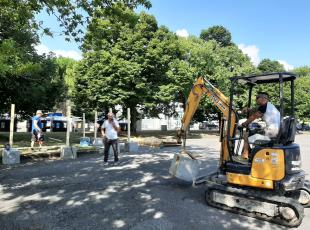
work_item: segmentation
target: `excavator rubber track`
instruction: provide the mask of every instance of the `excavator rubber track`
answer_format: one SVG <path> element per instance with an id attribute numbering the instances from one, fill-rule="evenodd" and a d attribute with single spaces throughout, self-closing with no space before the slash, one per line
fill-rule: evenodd
<path id="1" fill-rule="evenodd" d="M 215 184 L 207 184 L 207 189 L 205 193 L 205 198 L 208 205 L 231 212 L 248 216 L 282 225 L 289 227 L 296 227 L 301 224 L 304 214 L 304 208 L 295 200 L 290 198 L 278 196 L 273 191 L 264 191 L 245 188 L 233 187 L 229 185 Z M 290 214 L 289 218 L 279 210 L 289 210 Z M 227 202 L 228 199 L 232 200 L 232 203 Z M 270 215 L 270 211 L 275 213 Z M 224 204 L 226 202 L 229 204 Z"/>
<path id="2" fill-rule="evenodd" d="M 309 184 L 305 184 L 304 187 L 298 190 L 290 192 L 284 196 L 291 198 L 296 200 L 305 208 L 310 208 L 310 193 Z"/>

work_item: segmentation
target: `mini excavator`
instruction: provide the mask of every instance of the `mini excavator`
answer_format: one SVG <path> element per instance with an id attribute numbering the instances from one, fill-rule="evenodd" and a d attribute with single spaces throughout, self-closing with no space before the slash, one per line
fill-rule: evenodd
<path id="1" fill-rule="evenodd" d="M 220 124 L 220 139 L 221 145 L 219 166 L 217 171 L 195 181 L 206 185 L 205 200 L 208 205 L 225 210 L 291 227 L 295 227 L 300 225 L 304 215 L 304 207 L 310 207 L 310 192 L 309 185 L 305 180 L 305 173 L 301 167 L 300 146 L 294 142 L 296 125 L 294 111 L 294 82 L 296 77 L 293 73 L 283 72 L 280 73 L 269 73 L 265 74 L 235 77 L 231 78 L 230 97 L 228 98 L 215 87 L 205 78 L 199 77 L 193 86 L 188 98 L 182 122 L 182 126 L 177 135 L 179 143 L 185 143 L 186 133 L 192 118 L 203 96 L 207 95 L 223 115 Z M 240 86 L 248 91 L 248 98 L 247 105 L 250 109 L 253 88 L 263 84 L 279 84 L 279 109 L 281 117 L 280 130 L 277 137 L 267 141 L 253 142 L 248 161 L 236 161 L 242 139 L 242 129 L 238 125 L 239 116 L 234 105 L 234 99 L 237 95 L 236 89 Z M 180 179 L 184 179 L 184 170 L 181 162 L 183 158 L 194 162 L 198 160 L 190 153 L 183 150 L 180 154 L 176 154 L 169 170 L 172 175 Z M 290 85 L 290 98 L 284 98 L 284 83 Z M 190 167 L 196 164 L 187 164 L 186 168 Z M 181 174 L 177 172 L 183 170 Z"/>

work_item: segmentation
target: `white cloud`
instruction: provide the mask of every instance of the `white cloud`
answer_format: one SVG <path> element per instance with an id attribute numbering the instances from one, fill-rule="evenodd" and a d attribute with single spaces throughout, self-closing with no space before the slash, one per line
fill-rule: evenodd
<path id="1" fill-rule="evenodd" d="M 178 36 L 187 38 L 189 35 L 188 31 L 185 29 L 180 29 L 176 31 L 176 33 Z"/>
<path id="2" fill-rule="evenodd" d="M 283 65 L 285 70 L 288 71 L 295 69 L 294 68 L 294 66 L 289 64 L 285 61 L 281 60 L 278 60 L 279 63 Z"/>
<path id="3" fill-rule="evenodd" d="M 244 54 L 248 55 L 248 56 L 251 60 L 251 61 L 256 67 L 259 64 L 260 60 L 258 53 L 259 53 L 259 49 L 254 45 L 250 45 L 246 46 L 245 44 L 239 44 L 238 47 Z"/>
<path id="4" fill-rule="evenodd" d="M 46 54 L 50 52 L 49 48 L 46 46 L 42 44 L 40 44 L 35 47 L 35 48 L 38 54 L 41 55 L 45 53 L 46 53 Z"/>
<path id="5" fill-rule="evenodd" d="M 40 53 L 40 55 L 44 53 L 49 54 L 47 53 L 52 52 L 58 57 L 66 57 L 71 58 L 77 60 L 81 60 L 82 58 L 81 53 L 74 50 L 50 50 L 46 45 L 40 44 L 34 48 L 36 49 L 36 50 L 39 55 Z"/>

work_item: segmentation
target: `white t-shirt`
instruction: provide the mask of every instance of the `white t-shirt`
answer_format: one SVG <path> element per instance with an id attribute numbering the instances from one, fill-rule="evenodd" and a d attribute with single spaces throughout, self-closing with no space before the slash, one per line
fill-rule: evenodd
<path id="1" fill-rule="evenodd" d="M 257 134 L 250 136 L 248 139 L 251 144 L 255 143 L 256 140 L 264 140 L 268 141 L 272 140 L 269 138 L 272 138 L 277 137 L 280 127 L 280 113 L 277 109 L 272 103 L 268 102 L 265 113 L 263 115 L 263 119 L 266 123 L 266 127 L 265 128 L 264 127 L 265 135 Z"/>
<path id="2" fill-rule="evenodd" d="M 102 128 L 105 128 L 105 133 L 107 138 L 111 140 L 119 139 L 118 138 L 118 134 L 116 130 L 114 129 L 112 125 L 109 121 L 110 120 L 105 120 L 103 125 Z M 119 124 L 117 120 L 113 119 L 113 123 L 114 121 L 115 126 L 119 128 Z"/>
<path id="3" fill-rule="evenodd" d="M 267 106 L 266 111 L 263 116 L 263 119 L 266 123 L 265 134 L 270 137 L 276 137 L 279 131 L 280 127 L 280 113 L 277 109 L 272 103 L 268 102 Z"/>

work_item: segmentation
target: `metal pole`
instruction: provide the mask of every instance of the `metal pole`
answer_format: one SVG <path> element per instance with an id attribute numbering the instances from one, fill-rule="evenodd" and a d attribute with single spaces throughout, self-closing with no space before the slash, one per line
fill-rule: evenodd
<path id="1" fill-rule="evenodd" d="M 284 101 L 283 96 L 284 98 L 283 90 L 284 92 L 283 83 L 283 77 L 281 73 L 279 77 L 280 94 L 280 111 L 281 121 L 284 116 L 284 103 L 283 103 Z"/>
<path id="2" fill-rule="evenodd" d="M 10 128 L 9 143 L 12 148 L 13 146 L 13 141 L 14 125 L 15 109 L 15 104 L 11 104 L 11 109 L 10 124 Z"/>
<path id="3" fill-rule="evenodd" d="M 67 103 L 67 125 L 66 140 L 66 146 L 70 146 L 70 136 L 71 120 L 71 109 L 70 100 L 67 100 L 66 105 Z"/>
<path id="4" fill-rule="evenodd" d="M 85 138 L 85 113 L 83 113 L 83 121 L 82 125 L 83 127 L 82 126 L 83 130 L 83 138 Z"/>
<path id="5" fill-rule="evenodd" d="M 130 122 L 131 124 L 130 119 L 131 119 L 130 116 L 130 108 L 127 108 L 127 127 L 128 135 L 128 139 L 127 140 L 129 144 L 130 140 L 130 134 L 131 136 L 130 131 Z"/>
<path id="6" fill-rule="evenodd" d="M 294 89 L 294 80 L 291 80 L 291 117 L 292 115 L 295 119 L 295 104 Z"/>
<path id="7" fill-rule="evenodd" d="M 97 111 L 95 111 L 95 115 L 94 130 L 94 140 L 96 140 L 97 136 L 97 123 L 98 115 Z"/>

